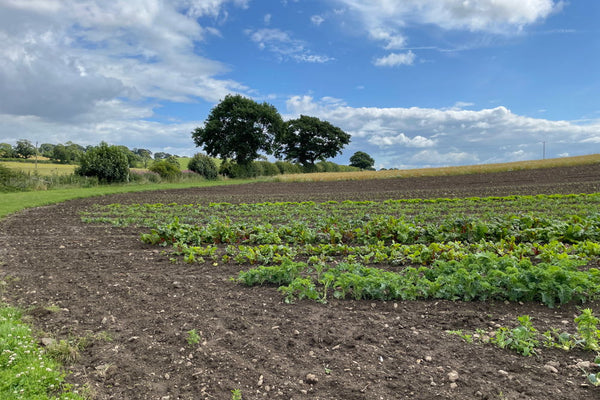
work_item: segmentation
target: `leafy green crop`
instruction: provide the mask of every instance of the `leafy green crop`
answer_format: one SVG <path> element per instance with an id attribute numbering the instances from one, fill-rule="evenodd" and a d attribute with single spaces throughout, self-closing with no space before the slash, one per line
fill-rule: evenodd
<path id="1" fill-rule="evenodd" d="M 585 195 L 552 195 L 451 199 L 421 199 L 354 202 L 291 202 L 246 204 L 214 203 L 207 206 L 191 204 L 169 204 L 111 205 L 96 209 L 83 216 L 86 221 L 122 225 L 135 224 L 151 227 L 150 231 L 141 235 L 142 242 L 170 248 L 170 256 L 180 256 L 187 263 L 229 262 L 256 267 L 240 273 L 238 281 L 247 285 L 270 284 L 278 285 L 287 302 L 302 298 L 324 301 L 329 297 L 383 300 L 433 298 L 468 301 L 483 300 L 538 301 L 550 306 L 596 298 L 600 295 L 600 272 L 594 267 L 600 255 L 600 194 Z"/>
<path id="2" fill-rule="evenodd" d="M 516 328 L 510 329 L 502 327 L 497 331 L 495 336 L 490 340 L 495 344 L 501 348 L 508 348 L 516 351 L 525 356 L 529 356 L 535 354 L 535 348 L 540 342 L 536 339 L 538 330 L 534 328 L 529 315 L 525 315 L 518 317 L 519 324 Z"/>

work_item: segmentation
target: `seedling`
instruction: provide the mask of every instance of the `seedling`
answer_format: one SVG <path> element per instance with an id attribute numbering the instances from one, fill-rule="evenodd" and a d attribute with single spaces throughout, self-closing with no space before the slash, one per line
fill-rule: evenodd
<path id="1" fill-rule="evenodd" d="M 188 331 L 187 332 L 187 343 L 191 346 L 195 346 L 199 344 L 201 340 L 201 336 L 200 335 L 196 330 L 197 329 L 193 329 Z"/>

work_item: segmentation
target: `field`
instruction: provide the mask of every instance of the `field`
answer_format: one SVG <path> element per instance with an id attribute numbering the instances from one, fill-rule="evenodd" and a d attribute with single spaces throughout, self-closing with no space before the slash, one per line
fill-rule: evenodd
<path id="1" fill-rule="evenodd" d="M 592 317 L 584 312 L 585 307 L 600 315 L 598 260 L 600 249 L 600 164 L 483 174 L 356 181 L 297 183 L 274 182 L 110 195 L 32 209 L 11 216 L 1 223 L 0 278 L 9 283 L 3 295 L 10 304 L 26 306 L 31 323 L 43 335 L 78 343 L 85 338 L 68 379 L 101 399 L 232 399 L 236 390 L 246 399 L 433 399 L 576 399 L 600 397 L 600 391 L 587 376 L 600 372 L 594 361 L 599 347 Z"/>
<path id="2" fill-rule="evenodd" d="M 58 164 L 50 163 L 38 163 L 36 167 L 35 162 L 21 162 L 1 161 L 0 163 L 5 166 L 11 169 L 24 172 L 33 174 L 37 172 L 41 176 L 64 175 L 68 175 L 73 173 L 77 165 Z"/>
<path id="3" fill-rule="evenodd" d="M 600 163 L 600 154 L 593 154 L 589 155 L 539 160 L 537 160 L 502 163 L 452 167 L 430 168 L 398 170 L 390 170 L 347 172 L 332 173 L 296 174 L 285 175 L 276 177 L 276 180 L 284 182 L 319 181 L 358 180 L 398 178 L 408 178 L 430 176 L 440 176 L 487 173 L 546 168 L 553 168 Z"/>

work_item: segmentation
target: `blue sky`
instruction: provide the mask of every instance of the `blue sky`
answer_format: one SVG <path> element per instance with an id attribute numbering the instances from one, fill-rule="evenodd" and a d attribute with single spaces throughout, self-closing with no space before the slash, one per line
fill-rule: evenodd
<path id="1" fill-rule="evenodd" d="M 101 141 L 189 156 L 200 150 L 193 145 L 190 132 L 203 123 L 211 109 L 228 93 L 237 93 L 273 104 L 286 120 L 304 114 L 327 120 L 352 134 L 352 141 L 334 161 L 345 164 L 355 151 L 365 151 L 374 157 L 377 168 L 411 168 L 541 159 L 544 141 L 547 158 L 600 153 L 600 27 L 600 2 L 593 0 L 374 0 L 268 1 L 246 0 L 28 0 L 0 0 L 0 142 L 12 143 L 23 137 L 34 142 L 96 144 Z"/>

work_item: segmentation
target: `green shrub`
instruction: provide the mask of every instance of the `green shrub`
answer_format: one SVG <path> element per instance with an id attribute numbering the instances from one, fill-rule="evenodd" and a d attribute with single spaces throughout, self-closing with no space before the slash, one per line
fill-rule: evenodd
<path id="1" fill-rule="evenodd" d="M 229 160 L 222 162 L 219 173 L 225 176 L 232 178 L 250 178 L 258 176 L 262 171 L 262 166 L 254 162 L 251 162 L 247 164 L 238 164 Z"/>
<path id="2" fill-rule="evenodd" d="M 193 156 L 188 165 L 188 169 L 204 177 L 209 180 L 213 180 L 217 178 L 218 174 L 217 168 L 215 163 L 213 159 L 206 155 L 198 153 Z"/>
<path id="3" fill-rule="evenodd" d="M 279 168 L 274 164 L 270 162 L 266 161 L 256 161 L 255 164 L 259 167 L 260 171 L 256 172 L 260 172 L 260 176 L 270 176 L 279 175 L 280 173 Z"/>
<path id="4" fill-rule="evenodd" d="M 80 165 L 75 171 L 76 175 L 87 176 L 95 176 L 102 182 L 110 183 L 117 182 L 124 182 L 129 180 L 129 163 L 127 155 L 122 148 L 115 146 L 110 146 L 103 141 L 99 146 L 93 147 L 87 150 L 80 158 Z"/>
<path id="5" fill-rule="evenodd" d="M 321 161 L 315 164 L 318 170 L 318 172 L 339 172 L 340 170 L 340 166 L 335 163 L 328 161 Z"/>
<path id="6" fill-rule="evenodd" d="M 298 165 L 288 161 L 276 161 L 275 164 L 279 170 L 280 174 L 295 174 L 302 173 L 302 168 Z"/>
<path id="7" fill-rule="evenodd" d="M 233 166 L 235 164 L 229 160 L 225 160 L 223 161 L 222 161 L 218 171 L 221 175 L 231 178 L 233 178 L 234 172 L 235 174 Z"/>
<path id="8" fill-rule="evenodd" d="M 161 161 L 156 161 L 150 166 L 149 170 L 159 174 L 161 178 L 168 180 L 175 180 L 179 178 L 182 174 L 178 164 L 176 164 L 167 160 L 159 160 Z"/>
<path id="9" fill-rule="evenodd" d="M 20 171 L 15 171 L 5 166 L 0 164 L 0 192 L 11 192 L 25 190 L 27 187 L 28 176 L 24 173 Z"/>

